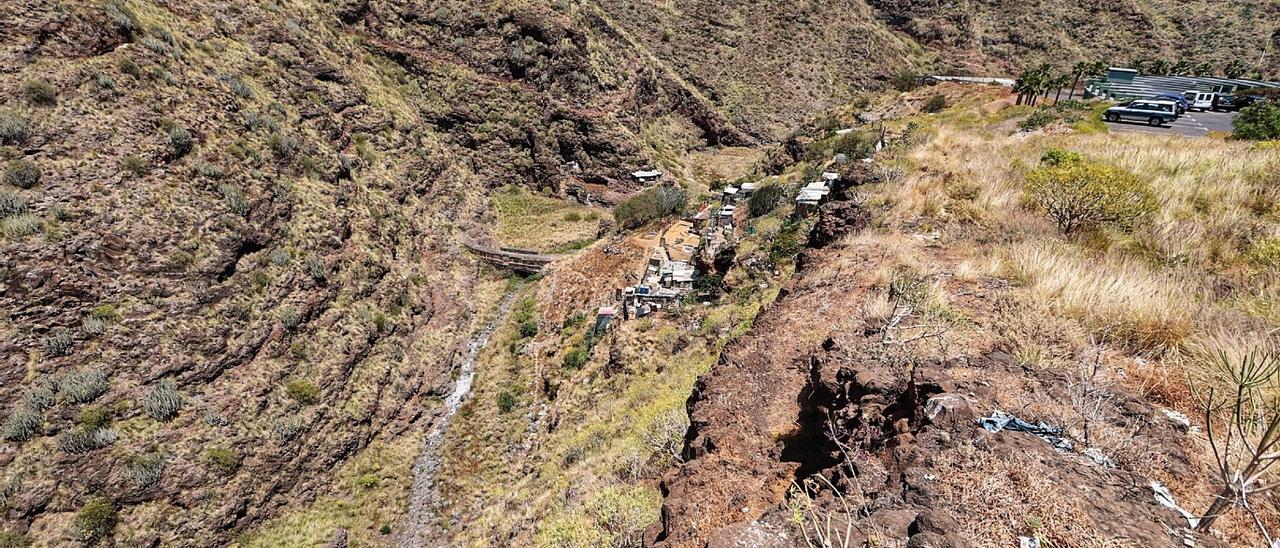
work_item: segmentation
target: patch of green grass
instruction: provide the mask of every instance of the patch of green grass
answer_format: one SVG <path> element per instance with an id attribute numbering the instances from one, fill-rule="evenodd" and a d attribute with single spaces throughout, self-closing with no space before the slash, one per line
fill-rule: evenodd
<path id="1" fill-rule="evenodd" d="M 594 241 L 600 215 L 597 211 L 577 203 L 534 193 L 522 187 L 510 186 L 492 194 L 490 199 L 498 219 L 497 237 L 504 245 L 541 251 L 563 252 L 558 250 L 571 249 L 576 243 Z"/>

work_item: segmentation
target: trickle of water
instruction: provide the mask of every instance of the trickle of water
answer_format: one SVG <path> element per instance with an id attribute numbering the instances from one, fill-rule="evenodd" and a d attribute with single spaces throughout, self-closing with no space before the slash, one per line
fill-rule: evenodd
<path id="1" fill-rule="evenodd" d="M 439 466 L 439 448 L 450 419 L 457 411 L 470 393 L 474 381 L 476 361 L 492 335 L 507 315 L 514 300 L 515 292 L 510 292 L 504 296 L 493 319 L 472 336 L 458 366 L 459 374 L 452 390 L 444 400 L 445 411 L 434 419 L 419 455 L 413 467 L 414 478 L 410 494 L 410 504 L 397 545 L 407 548 L 433 545 L 444 546 L 445 539 L 434 529 L 438 524 L 437 510 L 440 502 L 435 479 Z"/>

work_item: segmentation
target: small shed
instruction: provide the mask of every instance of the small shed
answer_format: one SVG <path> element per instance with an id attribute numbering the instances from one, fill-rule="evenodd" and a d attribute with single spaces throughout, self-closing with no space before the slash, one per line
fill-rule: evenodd
<path id="1" fill-rule="evenodd" d="M 638 182 L 642 184 L 650 184 L 659 181 L 662 175 L 661 171 L 654 169 L 649 169 L 647 170 L 639 170 L 632 173 L 633 178 Z"/>
<path id="2" fill-rule="evenodd" d="M 734 203 L 737 201 L 739 194 L 739 189 L 735 187 L 731 186 L 726 186 L 722 191 L 722 198 L 725 203 Z"/>
<path id="3" fill-rule="evenodd" d="M 752 193 L 758 188 L 758 184 L 754 182 L 745 182 L 740 185 L 739 190 L 740 196 L 744 197 L 748 196 Z"/>
<path id="4" fill-rule="evenodd" d="M 595 324 L 593 328 L 595 332 L 599 333 L 607 329 L 618 313 L 617 309 L 612 306 L 601 306 L 598 310 Z"/>

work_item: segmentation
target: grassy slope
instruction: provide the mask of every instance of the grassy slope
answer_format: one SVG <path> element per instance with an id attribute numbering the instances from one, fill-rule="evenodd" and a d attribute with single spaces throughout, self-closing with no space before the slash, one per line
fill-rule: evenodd
<path id="1" fill-rule="evenodd" d="M 907 171 L 902 180 L 867 190 L 869 205 L 878 210 L 876 231 L 850 240 L 850 244 L 912 238 L 899 246 L 903 265 L 966 280 L 996 275 L 1015 283 L 1003 308 L 1023 311 L 979 322 L 999 327 L 996 334 L 1016 359 L 1028 367 L 1073 372 L 1091 355 L 1106 363 L 1097 381 L 1101 386 L 1118 386 L 1194 417 L 1200 414 L 1189 390 L 1210 387 L 1219 349 L 1235 357 L 1251 348 L 1275 348 L 1277 262 L 1269 252 L 1280 224 L 1275 198 L 1280 151 L 1273 145 L 1218 140 L 1088 132 L 1077 134 L 1009 134 L 1000 111 L 955 97 L 964 106 L 935 117 L 915 118 L 927 127 L 928 142 L 895 160 Z M 1153 221 L 1131 232 L 1104 230 L 1066 239 L 1023 197 L 1023 178 L 1048 147 L 1058 147 L 1132 171 L 1151 184 L 1161 201 Z M 974 511 L 960 524 L 978 542 L 1009 542 L 1024 526 L 983 518 L 979 508 L 1002 507 L 1017 515 L 1047 516 L 1045 535 L 1065 545 L 1102 540 L 1050 498 L 1022 498 L 1019 492 L 1042 489 L 1018 481 L 989 483 L 990 470 L 965 459 L 957 456 L 945 487 L 948 502 Z M 1206 509 L 1214 484 L 1207 472 L 1207 447 L 1201 434 L 1180 442 L 1192 457 L 1192 476 L 1169 476 L 1165 451 L 1130 446 L 1126 431 L 1108 426 L 1093 432 L 1095 445 L 1116 458 L 1122 467 L 1165 482 L 1191 511 Z M 1067 426 L 1074 435 L 1082 435 L 1075 417 L 1088 416 L 1080 401 L 1050 403 L 1006 387 L 1004 407 Z M 1247 515 L 1238 511 L 1223 518 L 1218 527 L 1237 543 L 1253 538 Z M 944 251 L 941 259 L 926 260 L 920 242 Z M 964 300 L 964 295 L 943 295 L 942 300 Z"/>

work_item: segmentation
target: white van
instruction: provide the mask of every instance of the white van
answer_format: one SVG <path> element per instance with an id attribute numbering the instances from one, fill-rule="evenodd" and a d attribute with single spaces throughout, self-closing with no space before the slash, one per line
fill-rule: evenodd
<path id="1" fill-rule="evenodd" d="M 1214 101 L 1217 95 L 1213 92 L 1195 91 L 1187 91 L 1182 94 L 1188 105 L 1188 110 L 1198 110 L 1202 112 L 1212 110 L 1214 106 Z"/>

